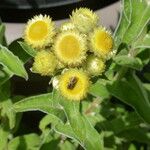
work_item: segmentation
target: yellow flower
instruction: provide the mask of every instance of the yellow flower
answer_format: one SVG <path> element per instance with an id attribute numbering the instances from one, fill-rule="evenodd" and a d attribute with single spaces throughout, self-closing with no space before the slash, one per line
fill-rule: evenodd
<path id="1" fill-rule="evenodd" d="M 72 12 L 72 16 L 70 16 L 70 18 L 75 26 L 79 31 L 83 33 L 87 33 L 93 30 L 93 28 L 95 28 L 98 24 L 98 16 L 91 10 L 87 8 L 79 8 Z"/>
<path id="2" fill-rule="evenodd" d="M 75 31 L 66 31 L 68 32 L 64 32 L 60 33 L 56 39 L 53 47 L 55 54 L 61 62 L 70 66 L 72 66 L 70 65 L 76 66 L 82 63 L 82 61 L 86 58 L 87 44 L 86 38 L 77 32 Z"/>
<path id="3" fill-rule="evenodd" d="M 83 67 L 84 67 L 84 68 L 90 75 L 97 76 L 95 75 L 100 75 L 104 72 L 105 68 L 105 64 L 104 60 L 100 58 L 93 55 L 89 55 L 87 58 L 87 59 Z"/>
<path id="4" fill-rule="evenodd" d="M 32 69 L 33 72 L 41 74 L 42 76 L 46 76 L 53 75 L 57 65 L 57 61 L 56 58 L 53 53 L 45 50 L 41 50 L 43 51 L 38 52 L 36 56 L 35 57 Z"/>
<path id="5" fill-rule="evenodd" d="M 53 36 L 55 35 L 54 26 L 54 24 L 49 16 L 45 15 L 44 16 L 42 15 L 38 15 L 40 16 L 35 16 L 35 17 L 28 21 L 25 29 L 24 38 L 25 42 L 30 45 L 34 48 L 44 48 L 44 47 L 49 45 L 51 44 L 53 40 Z"/>
<path id="6" fill-rule="evenodd" d="M 91 32 L 90 39 L 90 45 L 91 49 L 97 56 L 101 56 L 101 57 L 105 58 L 109 55 L 112 50 L 113 46 L 113 39 L 110 32 L 108 32 L 105 28 L 99 27 L 100 28 L 96 28 L 92 34 Z"/>
<path id="7" fill-rule="evenodd" d="M 89 79 L 87 75 L 83 71 L 75 69 L 70 69 L 66 71 L 61 75 L 59 82 L 59 89 L 62 95 L 63 96 L 69 100 L 72 100 L 79 101 L 86 97 L 88 91 L 89 85 Z"/>
<path id="8" fill-rule="evenodd" d="M 60 28 L 60 31 L 65 32 L 63 31 L 74 30 L 75 28 L 75 27 L 73 23 L 71 22 L 66 22 L 62 24 Z"/>

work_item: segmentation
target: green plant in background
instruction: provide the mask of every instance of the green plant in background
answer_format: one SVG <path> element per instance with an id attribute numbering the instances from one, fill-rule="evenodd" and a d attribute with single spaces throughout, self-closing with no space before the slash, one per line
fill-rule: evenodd
<path id="1" fill-rule="evenodd" d="M 149 66 L 150 56 L 150 28 L 149 24 L 150 18 L 150 6 L 148 1 L 144 0 L 124 0 L 122 3 L 122 11 L 118 25 L 113 35 L 104 28 L 98 25 L 98 16 L 88 9 L 82 8 L 74 11 L 70 17 L 71 21 L 64 24 L 59 28 L 56 28 L 50 17 L 39 15 L 28 21 L 25 31 L 23 39 L 16 40 L 8 46 L 4 36 L 5 28 L 3 24 L 0 25 L 0 87 L 0 150 L 40 150 L 47 150 L 51 149 L 70 150 L 80 149 L 95 150 L 123 150 L 150 149 L 150 86 L 149 82 L 150 78 Z M 47 87 L 47 92 L 38 94 L 22 95 L 14 92 L 13 75 L 15 75 L 31 81 L 32 85 L 34 76 L 38 73 L 43 76 L 36 82 L 44 82 L 44 76 L 48 76 L 49 84 Z M 22 113 L 31 111 L 38 111 L 42 112 L 46 115 L 40 120 L 39 124 L 35 124 L 34 127 L 38 127 L 39 131 L 35 132 L 34 128 L 29 130 L 22 122 Z M 23 65 L 27 64 L 28 75 Z M 28 122 L 32 122 L 32 118 L 28 118 Z M 32 57 L 35 61 L 32 63 Z M 21 83 L 20 86 L 25 86 Z"/>

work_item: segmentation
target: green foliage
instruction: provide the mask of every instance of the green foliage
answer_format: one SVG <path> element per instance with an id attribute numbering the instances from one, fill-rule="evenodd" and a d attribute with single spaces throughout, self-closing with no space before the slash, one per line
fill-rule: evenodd
<path id="1" fill-rule="evenodd" d="M 143 118 L 146 122 L 150 123 L 150 118 L 148 114 L 150 113 L 150 104 L 146 90 L 144 89 L 142 84 L 140 80 L 137 78 L 135 74 L 131 74 L 126 80 L 124 79 L 115 82 L 109 85 L 107 85 L 109 92 L 114 96 L 126 103 L 132 106 Z"/>
<path id="2" fill-rule="evenodd" d="M 0 46 L 0 62 L 3 66 L 8 68 L 12 73 L 18 76 L 25 78 L 27 81 L 28 77 L 27 73 L 26 71 L 21 60 L 19 60 L 19 58 L 9 51 L 6 47 L 2 46 Z"/>
<path id="3" fill-rule="evenodd" d="M 29 134 L 27 135 L 16 137 L 9 142 L 8 145 L 8 150 L 21 150 L 19 149 L 24 150 L 28 150 L 26 149 L 34 150 L 38 150 L 38 148 L 40 141 L 40 137 L 36 134 Z"/>
<path id="4" fill-rule="evenodd" d="M 116 54 L 112 57 L 106 67 L 106 73 L 91 79 L 91 84 L 87 98 L 84 100 L 79 102 L 66 100 L 60 95 L 59 91 L 53 89 L 51 84 L 48 85 L 50 78 L 38 77 L 38 82 L 35 83 L 34 79 L 35 75 L 30 73 L 28 82 L 20 78 L 28 79 L 28 75 L 24 65 L 27 64 L 27 69 L 29 70 L 32 63 L 32 57 L 35 57 L 36 51 L 20 39 L 14 41 L 9 45 L 7 47 L 5 36 L 5 26 L 0 23 L 0 150 L 54 150 L 77 150 L 81 149 L 90 150 L 134 150 L 138 149 L 142 150 L 143 148 L 150 149 L 150 77 L 149 64 L 150 66 L 150 5 L 148 4 L 148 0 L 122 0 L 122 10 L 119 22 L 114 34 L 114 50 L 116 50 Z M 25 89 L 27 88 L 31 89 L 31 93 L 26 94 Z M 16 92 L 16 87 L 21 90 L 17 91 Z M 32 89 L 37 92 L 33 93 Z M 35 116 L 31 114 L 35 112 Z M 15 78 L 11 78 L 15 75 Z"/>
<path id="5" fill-rule="evenodd" d="M 131 56 L 127 56 L 121 55 L 123 56 L 116 56 L 114 59 L 115 63 L 121 66 L 123 66 L 131 68 L 138 70 L 141 70 L 143 66 L 142 62 L 139 58 L 129 57 Z"/>
<path id="6" fill-rule="evenodd" d="M 24 50 L 26 52 L 31 56 L 34 57 L 36 55 L 36 51 L 25 43 L 26 42 L 19 42 L 20 45 Z"/>
<path id="7" fill-rule="evenodd" d="M 64 125 L 63 120 L 61 122 L 59 121 L 56 122 L 56 119 L 52 119 L 47 120 L 47 116 L 40 125 L 40 128 L 43 129 L 42 125 L 50 121 L 50 122 L 57 127 L 55 127 L 56 132 L 63 134 L 79 142 L 84 148 L 89 149 L 93 149 L 97 148 L 99 149 L 103 149 L 102 142 L 102 138 L 98 133 L 91 125 L 85 116 L 80 114 L 79 109 L 79 103 L 77 102 L 70 102 L 60 97 L 57 93 L 52 93 L 54 94 L 45 94 L 43 95 L 30 97 L 14 104 L 14 107 L 13 107 L 16 112 L 22 112 L 32 110 L 37 110 L 53 115 L 58 119 L 62 114 L 66 115 L 67 121 Z M 96 137 L 93 139 L 91 139 L 91 136 Z M 80 124 L 81 128 L 78 127 L 78 124 Z M 61 117 L 61 119 L 63 118 L 65 117 Z"/>

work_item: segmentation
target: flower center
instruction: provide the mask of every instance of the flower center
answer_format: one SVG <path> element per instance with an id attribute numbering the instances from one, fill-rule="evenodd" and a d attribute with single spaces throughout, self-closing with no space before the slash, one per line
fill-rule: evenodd
<path id="1" fill-rule="evenodd" d="M 73 59 L 78 57 L 80 53 L 80 47 L 79 43 L 80 44 L 78 40 L 73 36 L 72 35 L 68 35 L 66 36 L 62 39 L 60 43 L 60 47 L 59 48 L 62 55 L 63 56 L 67 59 Z"/>
<path id="2" fill-rule="evenodd" d="M 34 23 L 33 23 L 30 28 L 29 32 L 29 36 L 31 39 L 36 41 L 41 40 L 46 37 L 48 32 L 48 28 L 46 23 L 42 21 L 38 21 Z"/>
<path id="3" fill-rule="evenodd" d="M 107 33 L 103 31 L 99 32 L 98 32 L 96 36 L 96 45 L 99 50 L 103 51 L 103 53 L 107 53 L 111 50 L 112 46 L 113 45 L 111 36 Z"/>

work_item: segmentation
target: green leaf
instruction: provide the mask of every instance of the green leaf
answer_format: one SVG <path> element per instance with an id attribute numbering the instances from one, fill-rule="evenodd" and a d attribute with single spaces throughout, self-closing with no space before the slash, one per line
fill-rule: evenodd
<path id="1" fill-rule="evenodd" d="M 5 67 L 1 67 L 0 72 L 0 87 L 2 85 L 7 81 L 13 76 L 13 74 L 10 70 L 9 72 L 9 69 Z"/>
<path id="2" fill-rule="evenodd" d="M 141 35 L 144 29 L 148 23 L 150 19 L 150 6 L 146 0 L 123 0 L 122 2 L 123 8 L 121 14 L 120 20 L 116 29 L 114 33 L 115 41 L 115 48 L 118 48 L 121 43 L 127 43 L 128 45 L 132 43 L 133 42 L 137 41 L 137 40 Z"/>
<path id="3" fill-rule="evenodd" d="M 103 149 L 102 144 L 102 140 L 101 136 L 94 128 L 86 118 L 85 116 L 82 116 L 82 114 L 80 114 L 77 104 L 78 105 L 80 103 L 76 103 L 77 105 L 74 105 L 75 104 L 74 102 L 65 100 L 57 94 L 54 93 L 50 94 L 45 94 L 37 96 L 33 96 L 28 98 L 26 98 L 19 102 L 15 103 L 13 107 L 16 112 L 22 112 L 27 111 L 38 110 L 46 113 L 51 115 L 55 115 L 58 118 L 62 119 L 62 115 L 64 119 L 64 113 L 65 113 L 68 120 L 68 124 L 69 122 L 70 126 L 67 126 L 65 125 L 62 132 L 63 132 L 68 135 L 70 134 L 74 134 L 76 138 L 77 141 L 80 141 L 80 144 L 84 147 L 90 150 L 94 148 L 98 148 L 99 150 Z M 56 126 L 56 130 L 59 132 L 57 129 L 58 129 L 58 126 Z M 59 131 L 61 127 L 63 126 L 60 126 L 59 126 Z M 69 132 L 68 127 L 70 128 L 70 131 Z M 76 107 L 74 106 L 77 106 L 77 109 Z M 60 124 L 61 122 L 58 124 L 61 125 Z M 90 138 L 93 137 L 95 138 Z"/>
<path id="4" fill-rule="evenodd" d="M 109 98 L 109 96 L 110 96 L 108 91 L 106 87 L 106 82 L 108 82 L 101 79 L 99 79 L 96 83 L 92 84 L 90 88 L 89 93 L 93 95 L 94 96 L 99 97 L 103 99 Z"/>
<path id="5" fill-rule="evenodd" d="M 117 49 L 122 42 L 122 38 L 123 40 L 124 35 L 126 32 L 128 28 L 131 23 L 131 12 L 132 14 L 131 0 L 122 0 L 122 10 L 119 22 L 117 27 L 114 33 L 115 41 L 115 46 Z"/>
<path id="6" fill-rule="evenodd" d="M 6 44 L 5 35 L 5 28 L 4 24 L 0 24 L 0 44 L 3 45 L 8 45 Z"/>
<path id="7" fill-rule="evenodd" d="M 118 81 L 113 82 L 112 84 L 108 84 L 107 87 L 109 92 L 114 96 L 120 100 L 124 102 L 133 107 L 136 111 L 146 122 L 150 124 L 150 118 L 148 114 L 150 114 L 150 103 L 148 97 L 148 95 L 146 91 L 141 82 L 133 72 L 133 74 L 129 74 L 128 72 L 129 77 L 128 75 L 127 79 L 123 79 Z"/>
<path id="8" fill-rule="evenodd" d="M 77 102 L 69 101 L 62 98 L 60 98 L 60 105 L 62 105 L 67 115 L 68 120 L 73 131 L 78 138 L 80 142 L 82 147 L 88 150 L 95 149 L 103 150 L 103 143 L 101 135 L 97 132 L 91 124 L 86 117 L 79 112 L 79 103 Z M 95 138 L 92 138 L 93 137 Z"/>
<path id="9" fill-rule="evenodd" d="M 34 134 L 29 134 L 22 136 L 17 137 L 11 140 L 8 144 L 8 150 L 30 150 L 28 149 L 33 150 L 38 150 L 39 148 L 38 149 L 40 141 L 40 137 L 36 134 L 32 133 Z"/>
<path id="10" fill-rule="evenodd" d="M 136 40 L 140 35 L 144 29 L 145 27 L 148 23 L 150 19 L 150 6 L 146 0 L 131 0 L 131 6 L 132 10 L 131 17 L 131 23 L 126 31 L 126 33 L 125 33 L 123 38 L 123 42 L 128 43 L 128 44 L 134 42 L 132 41 L 136 41 Z"/>
<path id="11" fill-rule="evenodd" d="M 135 145 L 131 144 L 130 145 L 128 150 L 136 150 L 136 149 Z"/>
<path id="12" fill-rule="evenodd" d="M 13 53 L 9 51 L 6 47 L 0 46 L 0 63 L 6 67 L 14 74 L 24 78 L 27 80 L 28 79 L 28 75 L 24 67 L 22 62 L 21 61 L 17 56 L 13 55 Z"/>
<path id="13" fill-rule="evenodd" d="M 75 146 L 68 141 L 64 141 L 66 142 L 60 144 L 60 149 L 63 150 L 76 150 Z"/>
<path id="14" fill-rule="evenodd" d="M 130 56 L 121 55 L 123 56 L 116 56 L 114 59 L 115 63 L 119 65 L 132 68 L 132 69 L 141 70 L 143 66 L 142 62 L 139 58 L 135 58 Z"/>
<path id="15" fill-rule="evenodd" d="M 136 141 L 142 143 L 150 144 L 150 137 L 147 129 L 146 131 L 144 128 L 134 127 L 136 128 L 128 129 L 126 130 L 121 132 L 121 133 L 118 134 L 118 137 L 123 138 L 125 138 L 129 141 Z"/>
<path id="16" fill-rule="evenodd" d="M 150 61 L 150 49 L 144 49 L 144 50 L 140 52 L 137 56 L 139 58 L 140 58 L 143 64 L 143 66 L 147 65 Z"/>
<path id="17" fill-rule="evenodd" d="M 0 102 L 2 109 L 2 110 L 1 114 L 4 118 L 6 114 L 7 118 L 8 116 L 9 122 L 10 129 L 13 129 L 15 126 L 16 119 L 16 115 L 14 111 L 12 109 L 13 104 L 11 100 L 12 99 L 5 99 L 7 100 L 2 100 L 4 101 Z"/>
<path id="18" fill-rule="evenodd" d="M 4 87 L 1 87 L 0 92 L 0 101 L 1 117 L 7 118 L 5 117 L 7 117 L 9 122 L 9 126 L 12 130 L 15 126 L 16 119 L 16 115 L 15 113 L 12 109 L 13 104 L 11 99 L 9 98 L 10 96 L 10 87 L 9 83 L 6 84 L 2 86 Z"/>
<path id="19" fill-rule="evenodd" d="M 69 123 L 63 124 L 64 123 L 60 123 L 58 124 L 54 127 L 55 132 L 63 135 L 67 137 L 77 141 L 79 143 L 80 143 L 81 146 L 82 144 L 74 132 L 70 124 Z"/>
<path id="20" fill-rule="evenodd" d="M 146 83 L 143 84 L 143 85 L 145 88 L 146 89 L 150 92 L 150 84 Z"/>
<path id="21" fill-rule="evenodd" d="M 96 126 L 97 129 L 101 131 L 102 130 L 111 131 L 115 134 L 117 135 L 118 134 L 122 132 L 128 130 L 126 129 L 131 129 L 137 126 L 140 126 L 138 125 L 144 121 L 138 116 L 140 115 L 138 115 L 134 112 L 130 113 L 129 115 L 129 113 L 125 115 L 114 119 L 110 121 L 108 120 L 102 121 L 104 122 L 99 122 Z"/>
<path id="22" fill-rule="evenodd" d="M 0 111 L 1 109 L 0 114 L 0 138 L 1 136 L 0 141 L 0 150 L 2 150 L 6 149 L 8 141 L 8 137 L 10 133 L 10 127 L 14 127 L 14 114 L 11 114 L 10 109 L 11 101 L 9 100 L 10 94 L 10 85 L 8 81 L 7 83 L 0 87 Z"/>
<path id="23" fill-rule="evenodd" d="M 36 51 L 31 47 L 24 42 L 18 42 L 22 48 L 23 48 L 25 52 L 29 54 L 30 56 L 35 57 L 35 56 L 37 52 L 38 51 Z"/>
<path id="24" fill-rule="evenodd" d="M 52 115 L 48 114 L 50 115 L 46 115 L 45 118 L 44 116 L 40 122 L 39 127 L 42 132 L 43 132 L 48 128 L 46 127 L 50 124 L 52 124 L 52 126 L 54 126 L 58 124 L 59 122 L 60 124 L 60 118 L 59 120 L 56 116 Z"/>
<path id="25" fill-rule="evenodd" d="M 0 150 L 3 150 L 7 148 L 7 145 L 9 133 L 9 129 L 8 124 L 6 120 L 1 120 L 2 122 L 0 125 L 0 138 L 1 136 L 0 141 Z"/>
<path id="26" fill-rule="evenodd" d="M 53 98 L 53 94 L 47 93 L 49 94 L 44 94 L 36 96 L 32 96 L 32 97 L 25 98 L 18 102 L 13 105 L 13 109 L 17 112 L 36 111 L 41 111 L 45 113 L 57 116 L 60 120 L 61 120 L 64 115 L 62 108 L 56 104 L 56 102 Z"/>
<path id="27" fill-rule="evenodd" d="M 149 81 L 150 83 L 150 72 L 145 72 L 143 75 L 145 79 Z"/>
<path id="28" fill-rule="evenodd" d="M 20 60 L 23 60 L 21 61 L 25 63 L 28 62 L 28 60 L 32 57 L 25 51 L 24 50 L 21 46 L 20 47 L 19 41 L 22 41 L 22 39 L 18 39 L 16 40 L 15 40 L 10 44 L 8 48 L 14 55 L 18 56 Z"/>
<path id="29" fill-rule="evenodd" d="M 60 150 L 59 145 L 60 140 L 58 139 L 54 139 L 50 141 L 51 142 L 46 143 L 41 146 L 40 150 L 51 150 L 55 149 L 56 150 Z"/>
<path id="30" fill-rule="evenodd" d="M 146 34 L 142 39 L 136 41 L 134 45 L 135 48 L 150 48 L 150 34 Z"/>

